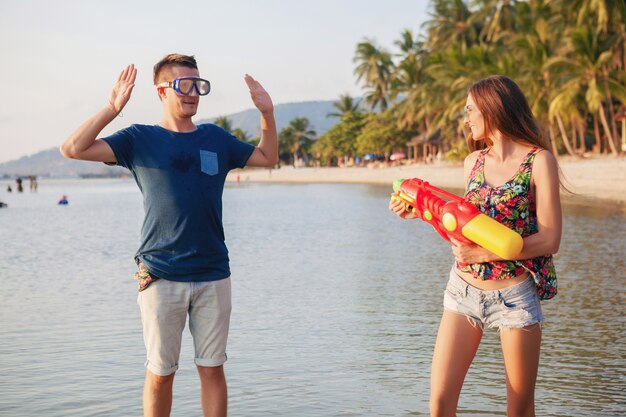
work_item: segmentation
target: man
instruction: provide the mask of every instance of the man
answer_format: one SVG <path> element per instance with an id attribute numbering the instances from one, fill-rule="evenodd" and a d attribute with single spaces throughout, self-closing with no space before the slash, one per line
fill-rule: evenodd
<path id="1" fill-rule="evenodd" d="M 163 107 L 162 122 L 156 126 L 134 125 L 101 139 L 96 139 L 104 127 L 118 116 L 129 100 L 133 89 L 137 71 L 133 65 L 127 66 L 120 74 L 106 106 L 77 129 L 59 148 L 64 157 L 121 165 L 131 171 L 143 195 L 145 215 L 142 231 L 141 245 L 135 257 L 138 267 L 139 299 L 147 356 L 143 400 L 144 416 L 170 416 L 173 380 L 178 364 L 182 335 L 187 315 L 194 342 L 196 364 L 201 382 L 201 399 L 204 416 L 225 416 L 227 412 L 227 388 L 223 369 L 231 308 L 230 275 L 228 252 L 224 242 L 221 199 L 226 175 L 230 169 L 246 166 L 273 166 L 278 160 L 277 135 L 271 98 L 262 86 L 249 75 L 244 76 L 254 104 L 261 113 L 261 140 L 257 147 L 239 140 L 213 124 L 195 125 L 191 120 L 198 110 L 199 96 L 209 94 L 210 83 L 200 77 L 194 56 L 170 54 L 154 66 L 154 82 Z"/>

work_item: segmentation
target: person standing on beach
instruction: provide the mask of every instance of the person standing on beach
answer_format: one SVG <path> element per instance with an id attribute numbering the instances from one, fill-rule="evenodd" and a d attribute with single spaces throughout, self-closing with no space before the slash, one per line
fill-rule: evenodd
<path id="1" fill-rule="evenodd" d="M 515 259 L 503 259 L 477 245 L 453 241 L 452 250 L 455 260 L 444 295 L 444 310 L 438 333 L 432 362 L 431 377 L 430 411 L 432 416 L 454 416 L 465 377 L 479 346 L 485 326 L 499 328 L 504 361 L 507 391 L 507 416 L 534 416 L 534 396 L 540 353 L 542 312 L 540 300 L 554 297 L 558 288 L 552 256 L 559 249 L 562 227 L 559 170 L 556 160 L 538 127 L 524 95 L 515 82 L 505 76 L 494 76 L 478 81 L 470 87 L 466 103 L 464 122 L 471 132 L 468 142 L 471 153 L 465 160 L 464 169 L 467 187 L 465 198 L 482 212 L 521 234 L 525 243 L 521 254 Z M 389 208 L 402 218 L 414 218 L 414 214 L 406 212 L 403 204 L 392 198 Z"/>
<path id="2" fill-rule="evenodd" d="M 201 78 L 194 56 L 171 54 L 166 56 L 154 66 L 154 85 L 164 108 L 160 125 L 132 125 L 107 137 L 96 139 L 104 127 L 117 117 L 130 99 L 137 73 L 135 65 L 128 65 L 121 73 L 104 108 L 83 124 L 62 144 L 60 151 L 65 157 L 120 165 L 130 170 L 142 193 L 145 213 L 140 247 L 135 256 L 139 286 L 138 303 L 140 307 L 147 355 L 143 400 L 144 416 L 170 416 L 174 375 L 178 367 L 182 333 L 188 315 L 195 350 L 195 360 L 201 383 L 201 401 L 204 416 L 225 416 L 227 412 L 227 386 L 223 368 L 225 361 L 231 309 L 231 287 L 229 262 L 222 222 L 222 196 L 225 179 L 229 170 L 246 166 L 272 167 L 278 160 L 277 134 L 271 98 L 259 82 L 249 75 L 244 77 L 254 104 L 261 113 L 261 140 L 257 147 L 239 140 L 231 134 L 212 124 L 195 125 L 191 119 L 197 112 L 199 97 L 210 93 L 210 82 Z"/>
<path id="3" fill-rule="evenodd" d="M 38 187 L 37 178 L 36 176 L 32 175 L 28 177 L 29 179 L 29 188 L 31 192 L 37 192 Z"/>

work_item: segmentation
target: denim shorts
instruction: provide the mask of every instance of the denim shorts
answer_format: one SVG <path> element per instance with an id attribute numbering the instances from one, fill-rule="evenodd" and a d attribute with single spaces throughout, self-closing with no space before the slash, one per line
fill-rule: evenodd
<path id="1" fill-rule="evenodd" d="M 202 282 L 177 282 L 160 279 L 154 281 L 144 290 L 139 292 L 137 301 L 140 307 L 143 329 L 143 335 L 147 353 L 146 367 L 154 374 L 163 376 L 173 374 L 178 368 L 179 358 L 181 347 L 182 333 L 189 315 L 189 327 L 194 343 L 196 366 L 213 367 L 222 365 L 226 360 L 226 348 L 229 329 L 231 309 L 231 282 L 230 277 L 216 281 Z"/>
<path id="2" fill-rule="evenodd" d="M 542 322 L 544 318 L 533 278 L 529 276 L 527 280 L 513 286 L 498 290 L 482 290 L 470 285 L 457 275 L 453 268 L 444 294 L 444 309 L 448 311 L 466 316 L 471 323 L 480 327 L 496 327 L 501 330 L 507 328 L 522 328 Z"/>

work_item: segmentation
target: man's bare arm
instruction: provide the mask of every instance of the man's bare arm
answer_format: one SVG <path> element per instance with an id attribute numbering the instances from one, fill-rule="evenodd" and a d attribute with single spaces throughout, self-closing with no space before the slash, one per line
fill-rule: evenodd
<path id="1" fill-rule="evenodd" d="M 133 64 L 126 67 L 120 74 L 116 83 L 113 88 L 110 99 L 106 106 L 95 115 L 90 118 L 71 134 L 61 146 L 60 151 L 64 157 L 75 159 L 113 163 L 117 162 L 114 153 L 108 144 L 101 140 L 96 139 L 100 133 L 122 110 L 129 100 L 133 89 L 137 71 Z"/>
<path id="2" fill-rule="evenodd" d="M 278 137 L 274 115 L 274 107 L 270 96 L 260 83 L 246 73 L 245 80 L 249 88 L 251 97 L 254 104 L 261 113 L 261 138 L 259 144 L 254 151 L 248 160 L 247 166 L 252 166 L 271 167 L 278 162 Z"/>

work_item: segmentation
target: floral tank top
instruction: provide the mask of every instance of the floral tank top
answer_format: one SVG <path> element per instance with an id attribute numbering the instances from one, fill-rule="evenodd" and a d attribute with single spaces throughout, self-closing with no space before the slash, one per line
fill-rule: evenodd
<path id="1" fill-rule="evenodd" d="M 502 186 L 492 187 L 485 183 L 484 172 L 485 155 L 489 149 L 481 151 L 469 178 L 465 199 L 475 205 L 480 211 L 489 216 L 525 237 L 538 232 L 538 226 L 535 200 L 530 191 L 530 182 L 533 162 L 536 155 L 542 148 L 535 147 L 530 151 L 514 176 Z M 549 299 L 555 296 L 557 292 L 557 279 L 553 263 L 552 254 L 524 260 L 496 261 L 474 264 L 460 265 L 457 261 L 456 268 L 462 271 L 469 273 L 476 279 L 489 280 L 500 280 L 513 278 L 527 271 L 533 276 L 540 299 Z"/>

